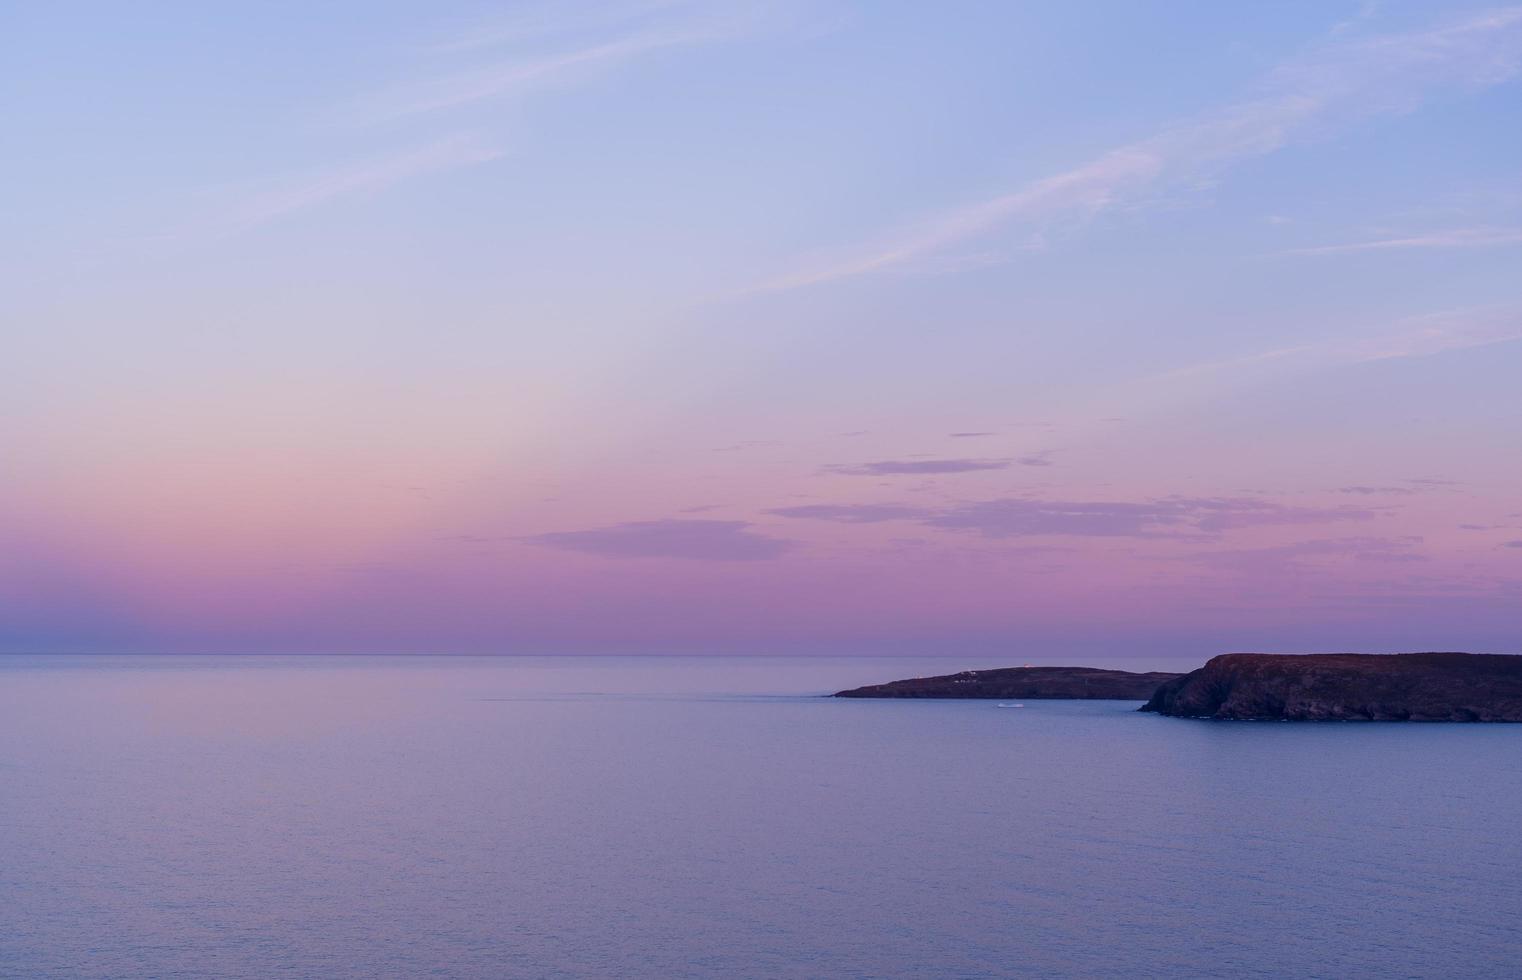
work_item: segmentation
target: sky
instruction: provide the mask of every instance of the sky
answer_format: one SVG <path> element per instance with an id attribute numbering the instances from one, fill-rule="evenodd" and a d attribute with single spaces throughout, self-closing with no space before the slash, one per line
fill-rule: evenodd
<path id="1" fill-rule="evenodd" d="M 1232 650 L 1520 650 L 1522 619 L 1522 6 L 1434 2 L 912 2 L 908 0 L 588 0 L 576 3 L 0 3 L 0 351 L 0 652 L 929 654 L 1026 657 L 1207 656 Z"/>

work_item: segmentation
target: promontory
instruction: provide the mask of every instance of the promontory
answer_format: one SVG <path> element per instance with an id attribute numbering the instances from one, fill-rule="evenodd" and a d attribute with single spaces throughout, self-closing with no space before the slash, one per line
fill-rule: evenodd
<path id="1" fill-rule="evenodd" d="M 1033 666 L 966 671 L 954 674 L 901 680 L 838 692 L 834 697 L 849 698 L 1075 699 L 1103 699 L 1145 701 L 1163 684 L 1183 675 L 1165 672 L 1138 673 L 1100 668 Z"/>
<path id="2" fill-rule="evenodd" d="M 1163 683 L 1140 710 L 1178 717 L 1247 720 L 1318 720 L 1522 722 L 1522 656 L 1442 652 L 1377 655 L 1363 654 L 1322 654 L 1300 655 L 1230 654 L 1214 657 L 1201 668 Z"/>

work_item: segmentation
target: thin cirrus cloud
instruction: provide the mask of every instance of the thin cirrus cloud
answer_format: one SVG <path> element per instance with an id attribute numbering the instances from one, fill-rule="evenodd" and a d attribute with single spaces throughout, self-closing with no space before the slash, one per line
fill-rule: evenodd
<path id="1" fill-rule="evenodd" d="M 690 2 L 647 0 L 643 2 L 593 5 L 576 10 L 547 5 L 520 13 L 513 21 L 488 27 L 433 49 L 435 54 L 463 55 L 503 45 L 515 46 L 512 56 L 392 87 L 341 109 L 343 115 L 366 123 L 393 120 L 495 100 L 530 96 L 552 87 L 568 84 L 599 68 L 610 68 L 659 49 L 730 40 L 748 35 L 771 21 L 759 4 L 721 8 Z M 374 194 L 407 180 L 485 163 L 505 155 L 503 150 L 478 134 L 465 132 L 382 155 L 268 184 L 247 193 L 225 210 L 222 221 L 234 231 L 254 227 L 340 199 Z M 554 49 L 536 52 L 519 50 L 524 41 L 558 39 Z"/>
<path id="2" fill-rule="evenodd" d="M 1404 319 L 1396 329 L 1382 335 L 1354 339 L 1327 346 L 1324 353 L 1336 360 L 1358 363 L 1382 360 L 1431 356 L 1451 351 L 1491 346 L 1522 339 L 1522 307 L 1447 310 Z"/>
<path id="3" fill-rule="evenodd" d="M 1424 541 L 1419 535 L 1395 538 L 1359 537 L 1319 539 L 1269 547 L 1204 551 L 1182 556 L 1179 560 L 1206 565 L 1216 569 L 1244 574 L 1281 575 L 1293 573 L 1314 562 L 1349 560 L 1386 563 L 1424 562 L 1428 557 L 1415 549 Z"/>
<path id="4" fill-rule="evenodd" d="M 482 22 L 469 31 L 431 46 L 429 50 L 435 53 L 447 53 L 520 43 L 533 40 L 625 26 L 656 15 L 692 5 L 691 0 L 629 0 L 629 2 L 615 2 L 580 4 L 574 7 L 563 4 L 544 3 L 519 5 L 509 14 Z"/>
<path id="5" fill-rule="evenodd" d="M 674 0 L 662 2 L 598 4 L 580 7 L 544 5 L 505 21 L 495 22 L 432 48 L 432 54 L 479 56 L 483 52 L 507 48 L 510 52 L 476 65 L 398 84 L 375 93 L 354 107 L 361 121 L 380 122 L 526 97 L 554 87 L 563 86 L 662 50 L 733 41 L 772 30 L 793 21 L 792 5 L 746 2 L 718 4 Z M 546 50 L 523 50 L 527 42 L 551 42 Z"/>
<path id="6" fill-rule="evenodd" d="M 722 9 L 692 2 L 650 0 L 641 3 L 601 4 L 574 11 L 546 5 L 506 25 L 499 25 L 433 48 L 434 52 L 459 54 L 537 39 L 562 38 L 557 49 L 535 53 L 521 51 L 483 66 L 441 74 L 387 89 L 342 109 L 343 115 L 366 123 L 393 120 L 494 100 L 530 96 L 552 87 L 567 84 L 600 67 L 612 67 L 659 49 L 736 39 L 781 21 L 760 5 L 744 4 Z M 368 196 L 412 179 L 487 163 L 506 155 L 495 141 L 469 131 L 329 168 L 264 183 L 225 206 L 214 220 L 224 232 L 246 230 L 343 199 Z M 599 29 L 622 28 L 611 36 L 575 37 Z"/>
<path id="7" fill-rule="evenodd" d="M 1484 308 L 1467 308 L 1429 313 L 1400 319 L 1386 329 L 1268 350 L 1228 359 L 1194 364 L 1145 378 L 1132 383 L 1170 388 L 1181 380 L 1262 370 L 1319 368 L 1361 364 L 1386 360 L 1424 357 L 1522 340 L 1522 308 L 1505 306 Z"/>
<path id="8" fill-rule="evenodd" d="M 966 503 L 940 511 L 889 504 L 804 505 L 770 510 L 765 513 L 782 517 L 846 523 L 872 523 L 905 520 L 941 530 L 970 532 L 991 538 L 1039 536 L 1147 537 L 1184 532 L 1208 535 L 1253 526 L 1302 525 L 1371 520 L 1378 515 L 1375 511 L 1344 506 L 1326 508 L 1289 506 L 1258 498 L 1195 498 L 1173 497 L 1147 501 L 1072 501 L 1008 498 Z"/>
<path id="9" fill-rule="evenodd" d="M 935 514 L 931 510 L 903 505 L 879 504 L 815 504 L 785 507 L 766 510 L 766 514 L 795 519 L 819 520 L 842 523 L 870 523 L 927 518 Z"/>
<path id="10" fill-rule="evenodd" d="M 366 159 L 344 166 L 306 174 L 276 182 L 246 195 L 225 211 L 225 223 L 234 231 L 258 226 L 343 199 L 373 195 L 407 180 L 487 163 L 503 156 L 503 151 L 473 134 L 458 134 L 433 142 Z"/>
<path id="11" fill-rule="evenodd" d="M 968 531 L 994 538 L 1043 535 L 1149 537 L 1162 533 L 1182 531 L 1211 534 L 1244 527 L 1370 520 L 1377 515 L 1372 511 L 1348 507 L 1324 508 L 1292 507 L 1256 498 L 1192 498 L 1172 497 L 1145 502 L 1057 501 L 1010 498 L 964 504 L 922 522 L 929 526 L 947 530 Z"/>
<path id="12" fill-rule="evenodd" d="M 387 90 L 368 100 L 361 107 L 361 115 L 369 120 L 379 121 L 459 107 L 483 101 L 525 96 L 549 85 L 564 83 L 574 72 L 618 63 L 657 49 L 701 41 L 700 36 L 673 32 L 651 32 L 616 39 L 539 57 L 520 58 L 507 63 L 447 75 Z"/>
<path id="13" fill-rule="evenodd" d="M 824 467 L 827 472 L 849 475 L 876 476 L 889 475 L 934 475 L 1007 469 L 1014 461 L 1009 459 L 981 459 L 959 458 L 954 459 L 900 460 L 886 460 L 855 464 L 834 464 Z"/>
<path id="14" fill-rule="evenodd" d="M 1287 254 L 1322 255 L 1416 249 L 1449 249 L 1495 247 L 1522 245 L 1522 229 L 1490 228 L 1462 228 L 1437 231 L 1414 235 L 1375 239 L 1367 241 L 1291 249 Z"/>
<path id="15" fill-rule="evenodd" d="M 1085 219 L 1130 203 L 1164 186 L 1207 177 L 1236 162 L 1263 156 L 1334 125 L 1374 114 L 1408 112 L 1428 100 L 1434 92 L 1451 87 L 1485 88 L 1512 78 L 1522 66 L 1522 7 L 1514 6 L 1489 11 L 1424 31 L 1333 41 L 1268 73 L 1255 95 L 1210 114 L 1170 126 L 1145 139 L 1110 150 L 1081 165 L 1014 190 L 940 215 L 841 257 L 823 260 L 752 287 L 751 293 L 783 291 L 852 278 L 919 261 L 1006 226 L 1025 223 L 1033 233 L 1058 220 Z"/>
<path id="16" fill-rule="evenodd" d="M 793 542 L 754 533 L 749 522 L 694 519 L 668 519 L 655 521 L 627 522 L 594 529 L 545 533 L 521 538 L 526 543 L 604 557 L 623 558 L 669 558 L 710 561 L 751 561 L 778 558 L 793 546 Z"/>

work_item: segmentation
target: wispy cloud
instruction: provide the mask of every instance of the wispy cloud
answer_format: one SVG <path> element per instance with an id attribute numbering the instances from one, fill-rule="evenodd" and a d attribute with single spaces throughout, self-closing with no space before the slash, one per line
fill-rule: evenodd
<path id="1" fill-rule="evenodd" d="M 1306 541 L 1272 547 L 1203 551 L 1184 556 L 1181 560 L 1207 565 L 1213 568 L 1242 574 L 1284 576 L 1317 562 L 1350 560 L 1385 563 L 1425 562 L 1428 558 L 1417 550 L 1423 539 L 1419 537 L 1382 538 L 1374 537 L 1350 537 Z"/>
<path id="2" fill-rule="evenodd" d="M 765 511 L 767 514 L 795 519 L 818 520 L 840 523 L 875 523 L 931 517 L 934 512 L 923 508 L 900 505 L 878 504 L 816 504 L 778 508 Z"/>
<path id="3" fill-rule="evenodd" d="M 1256 498 L 1171 498 L 1138 502 L 1001 499 L 964 504 L 924 521 L 926 525 L 948 530 L 970 531 L 992 538 L 1047 535 L 1146 537 L 1169 531 L 1185 530 L 1210 534 L 1246 527 L 1372 520 L 1377 515 L 1372 511 L 1349 507 L 1320 508 L 1288 506 Z"/>
<path id="4" fill-rule="evenodd" d="M 1267 154 L 1320 129 L 1372 114 L 1409 111 L 1446 87 L 1486 87 L 1513 77 L 1522 65 L 1522 7 L 1507 7 L 1420 32 L 1351 39 L 1338 36 L 1268 74 L 1255 95 L 1212 113 L 1165 129 L 1148 138 L 1104 152 L 1088 162 L 1004 194 L 946 212 L 845 255 L 822 259 L 754 287 L 751 292 L 787 290 L 851 278 L 921 260 L 1005 226 L 1025 223 L 1033 233 L 1058 220 L 1083 220 L 1135 200 L 1168 184 L 1197 180 L 1236 162 Z"/>
<path id="5" fill-rule="evenodd" d="M 972 532 L 990 538 L 1042 536 L 1145 537 L 1183 533 L 1212 535 L 1247 527 L 1320 524 L 1373 520 L 1377 512 L 1355 507 L 1299 507 L 1255 497 L 1224 497 L 1202 498 L 1169 497 L 1142 501 L 1077 501 L 1011 498 L 969 502 L 942 509 L 883 504 L 821 504 L 776 508 L 765 513 L 784 517 L 842 523 L 870 523 L 908 521 L 943 530 Z"/>
<path id="6" fill-rule="evenodd" d="M 1136 384 L 1172 387 L 1184 379 L 1236 374 L 1265 369 L 1311 369 L 1435 355 L 1522 340 L 1522 308 L 1504 306 L 1443 311 L 1404 318 L 1380 331 L 1366 330 L 1352 335 L 1261 351 L 1238 357 L 1189 365 L 1140 380 Z"/>
<path id="7" fill-rule="evenodd" d="M 764 440 L 753 439 L 742 441 L 725 446 L 712 448 L 712 452 L 737 452 L 760 448 L 780 446 L 782 442 L 778 440 Z"/>
<path id="8" fill-rule="evenodd" d="M 751 532 L 749 522 L 693 519 L 668 519 L 656 521 L 629 522 L 593 529 L 546 533 L 522 538 L 526 543 L 606 557 L 625 558 L 673 558 L 716 561 L 750 561 L 776 558 L 791 548 L 794 542 Z"/>
<path id="9" fill-rule="evenodd" d="M 824 467 L 829 472 L 850 475 L 877 476 L 888 475 L 934 475 L 1007 469 L 1013 461 L 1009 459 L 962 459 L 887 460 L 855 464 L 836 464 Z"/>
<path id="10" fill-rule="evenodd" d="M 1329 353 L 1339 360 L 1362 362 L 1430 356 L 1451 351 L 1490 346 L 1522 339 L 1522 310 L 1511 308 L 1491 308 L 1447 311 L 1423 315 L 1402 321 L 1398 328 L 1382 336 L 1354 339 L 1330 348 Z"/>
<path id="11" fill-rule="evenodd" d="M 249 192 L 225 209 L 221 222 L 233 230 L 246 229 L 346 198 L 375 194 L 404 181 L 481 164 L 500 158 L 504 152 L 473 134 L 458 134 L 441 140 L 358 161 L 345 166 L 305 174 L 273 182 Z"/>
<path id="12" fill-rule="evenodd" d="M 340 107 L 343 116 L 363 122 L 392 121 L 489 102 L 524 97 L 587 78 L 592 74 L 661 49 L 739 39 L 796 20 L 789 4 L 774 5 L 748 0 L 723 5 L 689 0 L 626 0 L 582 5 L 547 4 L 523 6 L 511 15 L 429 48 L 429 67 L 421 77 L 388 87 Z M 215 220 L 233 230 L 250 228 L 339 199 L 374 193 L 409 179 L 487 162 L 505 155 L 496 143 L 475 133 L 462 133 L 370 158 L 267 183 L 245 192 Z"/>
<path id="13" fill-rule="evenodd" d="M 521 96 L 549 85 L 563 83 L 572 72 L 620 62 L 662 48 L 694 43 L 702 39 L 699 35 L 672 31 L 642 33 L 543 56 L 522 58 L 478 69 L 453 73 L 396 87 L 378 94 L 361 107 L 362 116 L 374 120 L 383 120 L 457 107 L 481 101 Z"/>
<path id="14" fill-rule="evenodd" d="M 1389 237 L 1360 242 L 1292 249 L 1288 254 L 1316 255 L 1395 250 L 1426 249 L 1452 249 L 1522 245 L 1522 229 L 1492 228 L 1456 228 L 1398 237 Z"/>
<path id="15" fill-rule="evenodd" d="M 658 15 L 692 5 L 692 0 L 625 0 L 625 2 L 609 2 L 569 5 L 562 3 L 521 4 L 509 13 L 483 21 L 449 39 L 430 46 L 430 51 L 436 53 L 452 53 L 528 42 L 638 24 Z"/>
<path id="16" fill-rule="evenodd" d="M 576 82 L 598 72 L 661 50 L 732 41 L 775 29 L 790 22 L 792 5 L 743 2 L 718 4 L 685 0 L 646 0 L 639 2 L 538 6 L 488 24 L 432 48 L 433 55 L 467 56 L 483 63 L 435 73 L 376 92 L 354 108 L 363 121 L 382 121 L 528 96 L 549 88 Z"/>

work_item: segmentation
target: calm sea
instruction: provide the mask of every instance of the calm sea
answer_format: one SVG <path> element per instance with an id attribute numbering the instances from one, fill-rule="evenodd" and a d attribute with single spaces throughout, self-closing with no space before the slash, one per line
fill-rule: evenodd
<path id="1" fill-rule="evenodd" d="M 0 977 L 1062 977 L 1066 976 L 1519 977 L 1522 967 L 1522 726 L 1215 724 L 1136 714 L 1132 702 L 841 702 L 815 696 L 842 686 L 990 664 L 900 659 L 0 657 Z"/>

